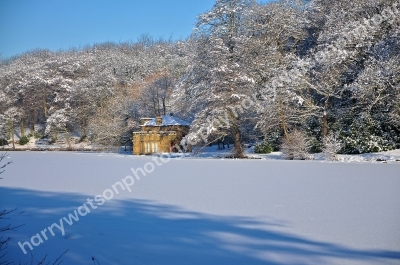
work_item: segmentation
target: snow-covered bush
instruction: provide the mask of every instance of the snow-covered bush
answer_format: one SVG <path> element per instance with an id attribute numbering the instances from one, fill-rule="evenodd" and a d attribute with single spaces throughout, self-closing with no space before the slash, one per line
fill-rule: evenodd
<path id="1" fill-rule="evenodd" d="M 190 148 L 191 150 L 189 143 L 188 145 L 188 141 L 185 135 L 181 140 L 180 143 L 180 145 L 185 153 L 189 151 L 189 152 L 191 151 Z"/>
<path id="2" fill-rule="evenodd" d="M 368 114 L 362 114 L 357 117 L 355 117 L 351 124 L 347 126 L 344 126 L 344 130 L 341 131 L 341 140 L 343 144 L 342 148 L 339 153 L 352 154 L 356 154 L 376 152 L 380 152 L 395 149 L 396 147 L 396 132 L 391 133 L 389 129 L 384 127 L 384 123 L 382 123 L 375 117 Z"/>
<path id="3" fill-rule="evenodd" d="M 363 137 L 351 138 L 353 137 L 347 137 L 343 138 L 344 148 L 343 146 L 344 153 L 353 154 L 360 154 L 365 153 L 380 152 L 394 149 L 387 145 L 387 141 L 382 138 L 382 137 L 374 135 L 367 135 Z"/>
<path id="4" fill-rule="evenodd" d="M 325 157 L 326 160 L 333 161 L 337 161 L 338 159 L 337 154 L 342 147 L 342 145 L 338 138 L 333 134 L 331 132 L 330 134 L 324 137 L 323 142 L 322 152 L 324 153 Z"/>
<path id="5" fill-rule="evenodd" d="M 311 159 L 311 157 L 308 152 L 310 147 L 309 142 L 305 133 L 299 130 L 294 130 L 294 131 L 290 133 L 288 139 L 284 139 L 282 144 L 281 147 L 282 154 L 285 159 L 294 160 L 304 160 Z"/>
<path id="6" fill-rule="evenodd" d="M 8 145 L 8 141 L 4 138 L 0 138 L 0 146 Z"/>
<path id="7" fill-rule="evenodd" d="M 8 144 L 7 138 L 7 134 L 6 129 L 3 124 L 0 123 L 0 141 L 0 146 Z M 0 121 L 1 123 L 1 118 L 0 116 Z"/>
<path id="8" fill-rule="evenodd" d="M 314 136 L 310 136 L 309 143 L 309 153 L 313 154 L 318 153 L 319 153 L 323 152 L 322 147 L 323 149 L 323 144 L 321 140 Z"/>
<path id="9" fill-rule="evenodd" d="M 255 146 L 254 153 L 265 154 L 271 153 L 273 151 L 273 147 L 268 144 L 269 143 L 263 142 L 261 143 L 259 143 Z"/>
<path id="10" fill-rule="evenodd" d="M 33 132 L 32 130 L 28 135 L 30 137 L 34 137 L 35 139 L 39 139 L 43 137 L 44 135 L 45 137 L 45 127 L 40 124 L 36 124 Z"/>
<path id="11" fill-rule="evenodd" d="M 275 131 L 267 132 L 264 136 L 263 144 L 264 143 L 265 143 L 272 148 L 272 151 L 279 151 L 282 143 L 282 133 L 281 133 L 277 130 Z"/>
<path id="12" fill-rule="evenodd" d="M 19 140 L 19 144 L 22 145 L 28 144 L 27 143 L 31 140 L 26 136 L 22 136 Z"/>

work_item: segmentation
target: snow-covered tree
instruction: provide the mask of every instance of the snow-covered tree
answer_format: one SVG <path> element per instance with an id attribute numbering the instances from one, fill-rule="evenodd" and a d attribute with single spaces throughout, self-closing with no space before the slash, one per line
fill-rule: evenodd
<path id="1" fill-rule="evenodd" d="M 103 43 L 65 51 L 33 50 L 6 60 L 0 60 L 0 113 L 3 121 L 1 125 L 11 139 L 11 127 L 20 128 L 20 135 L 25 135 L 25 128 L 48 128 L 52 131 L 80 132 L 82 138 L 92 133 L 92 138 L 107 144 L 116 144 L 121 136 L 136 128 L 140 117 L 171 113 L 193 122 L 187 141 L 189 145 L 226 138 L 235 142 L 235 157 L 243 157 L 242 141 L 261 139 L 277 148 L 283 140 L 288 141 L 293 130 L 300 130 L 316 139 L 314 151 L 319 151 L 324 139 L 331 131 L 344 143 L 340 152 L 366 152 L 400 147 L 400 93 L 399 89 L 400 3 L 396 0 L 311 0 L 279 0 L 261 4 L 254 0 L 217 0 L 211 10 L 199 16 L 196 27 L 191 37 L 185 41 L 157 40 L 145 34 L 135 43 Z M 103 135 L 102 127 L 109 131 Z"/>
<path id="2" fill-rule="evenodd" d="M 281 1 L 264 4 L 253 5 L 251 9 L 247 14 L 244 22 L 246 33 L 249 37 L 245 54 L 248 73 L 255 82 L 255 106 L 257 113 L 250 114 L 257 119 L 257 127 L 265 134 L 278 131 L 287 139 L 291 128 L 303 124 L 307 116 L 311 115 L 309 106 L 310 100 L 304 89 L 308 78 L 305 74 L 306 65 L 301 62 L 299 55 L 305 49 L 303 44 L 309 35 L 306 28 L 308 21 L 305 10 L 306 6 L 304 1 Z"/>
<path id="3" fill-rule="evenodd" d="M 140 98 L 139 99 L 143 107 L 150 115 L 154 117 L 158 115 L 167 115 L 169 110 L 171 109 L 170 102 L 170 98 L 174 85 L 172 78 L 166 74 L 157 74 L 154 81 L 150 83 L 141 90 Z"/>
<path id="4" fill-rule="evenodd" d="M 322 132 L 325 137 L 328 133 L 328 118 L 334 116 L 333 110 L 336 106 L 338 101 L 342 101 L 347 91 L 347 85 L 350 85 L 357 77 L 361 71 L 375 46 L 398 29 L 399 23 L 398 9 L 394 7 L 395 1 L 353 1 L 350 3 L 346 1 L 314 1 L 311 8 L 314 16 L 319 17 L 323 17 L 315 49 L 311 50 L 308 61 L 310 68 L 309 76 L 311 80 L 308 87 L 313 95 L 315 105 L 319 111 L 322 125 Z"/>
<path id="5" fill-rule="evenodd" d="M 72 149 L 70 137 L 71 131 L 70 126 L 71 118 L 71 114 L 69 110 L 65 109 L 60 109 L 55 111 L 51 114 L 47 120 L 47 125 L 45 131 L 45 133 L 52 136 L 53 140 L 56 140 L 60 134 L 64 135 L 69 149 Z"/>
<path id="6" fill-rule="evenodd" d="M 234 141 L 236 157 L 243 157 L 242 134 L 243 111 L 239 110 L 240 104 L 252 93 L 254 82 L 247 74 L 244 68 L 243 57 L 243 51 L 246 47 L 246 39 L 241 24 L 246 12 L 256 2 L 248 0 L 217 0 L 212 9 L 198 17 L 197 28 L 193 36 L 196 47 L 196 51 L 190 71 L 190 75 L 187 79 L 187 91 L 191 101 L 192 107 L 196 109 L 196 113 L 190 137 L 194 142 L 198 142 L 202 139 L 206 141 L 209 135 L 216 133 L 222 136 L 230 135 Z M 219 121 L 224 118 L 223 124 Z"/>
<path id="7" fill-rule="evenodd" d="M 15 107 L 10 107 L 3 113 L 5 114 L 0 114 L 0 130 L 6 133 L 8 137 L 6 138 L 11 139 L 12 143 L 13 149 L 15 149 L 15 127 L 18 121 L 20 116 L 21 116 L 19 110 Z"/>
<path id="8" fill-rule="evenodd" d="M 134 102 L 127 97 L 130 94 L 124 93 L 127 91 L 120 91 L 115 95 L 106 101 L 105 101 L 102 107 L 97 109 L 97 111 L 94 116 L 89 122 L 88 127 L 91 139 L 95 143 L 109 147 L 116 146 L 123 144 L 132 137 L 131 134 L 134 129 L 138 129 L 139 125 L 137 122 L 138 118 Z"/>

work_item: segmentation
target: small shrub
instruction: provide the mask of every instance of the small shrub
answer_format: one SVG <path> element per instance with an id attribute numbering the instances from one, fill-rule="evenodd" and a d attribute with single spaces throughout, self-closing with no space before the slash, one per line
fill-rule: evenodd
<path id="1" fill-rule="evenodd" d="M 260 144 L 255 145 L 254 153 L 263 154 L 268 154 L 272 152 L 273 151 L 273 147 L 264 142 Z"/>
<path id="2" fill-rule="evenodd" d="M 0 146 L 3 146 L 8 145 L 8 141 L 6 139 L 2 138 L 0 138 Z"/>
<path id="3" fill-rule="evenodd" d="M 40 139 L 44 137 L 45 137 L 45 130 L 43 126 L 39 124 L 38 123 L 35 127 L 35 130 L 30 132 L 31 133 L 27 136 L 34 137 L 36 139 Z"/>
<path id="4" fill-rule="evenodd" d="M 19 141 L 20 146 L 21 145 L 24 145 L 28 143 L 30 140 L 27 136 L 22 136 Z"/>
<path id="5" fill-rule="evenodd" d="M 43 137 L 43 134 L 37 131 L 35 131 L 31 134 L 32 136 L 32 137 L 36 138 L 34 139 L 39 139 Z"/>
<path id="6" fill-rule="evenodd" d="M 337 153 L 341 150 L 342 146 L 341 142 L 338 139 L 335 135 L 331 134 L 330 134 L 323 138 L 323 145 L 322 152 L 324 153 L 326 160 L 333 161 L 338 161 Z"/>
<path id="7" fill-rule="evenodd" d="M 311 157 L 308 152 L 310 144 L 304 132 L 297 130 L 295 130 L 289 134 L 289 139 L 284 139 L 282 144 L 281 147 L 282 154 L 285 159 L 294 160 L 304 160 L 311 159 Z"/>
<path id="8" fill-rule="evenodd" d="M 323 151 L 323 143 L 321 143 L 321 141 L 314 137 L 312 137 L 309 142 L 310 147 L 309 152 L 313 154 L 316 153 L 324 152 Z"/>
<path id="9" fill-rule="evenodd" d="M 81 143 L 88 140 L 88 139 L 87 135 L 83 135 L 83 137 L 82 135 L 78 141 L 78 143 Z"/>
<path id="10" fill-rule="evenodd" d="M 279 151 L 282 143 L 282 133 L 281 133 L 277 131 L 270 131 L 272 132 L 268 132 L 264 137 L 263 143 L 267 144 L 268 145 L 273 148 L 273 151 Z"/>

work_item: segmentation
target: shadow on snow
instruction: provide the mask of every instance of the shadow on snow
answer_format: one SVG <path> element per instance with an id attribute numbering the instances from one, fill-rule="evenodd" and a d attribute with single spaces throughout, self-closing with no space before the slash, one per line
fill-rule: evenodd
<path id="1" fill-rule="evenodd" d="M 333 258 L 359 261 L 387 259 L 393 261 L 400 260 L 400 252 L 377 250 L 357 250 L 325 242 L 315 241 L 302 237 L 277 231 L 278 223 L 261 224 L 257 221 L 240 217 L 220 217 L 191 212 L 168 205 L 162 205 L 155 202 L 136 200 L 122 200 L 113 199 L 82 217 L 71 226 L 65 223 L 65 233 L 63 237 L 58 229 L 54 229 L 55 234 L 33 249 L 32 254 L 37 259 L 49 253 L 48 260 L 55 260 L 59 254 L 69 248 L 63 259 L 65 264 L 93 264 L 92 256 L 101 264 L 289 264 L 319 264 Z M 8 246 L 7 259 L 22 262 L 30 260 L 30 254 L 24 255 L 18 244 L 29 240 L 33 236 L 54 223 L 59 223 L 60 218 L 65 217 L 85 202 L 87 197 L 77 194 L 59 194 L 18 189 L 0 188 L 1 200 L 7 209 L 18 208 L 7 220 L 2 220 L 1 226 L 9 222 L 13 225 L 26 224 L 9 234 L 14 238 Z"/>

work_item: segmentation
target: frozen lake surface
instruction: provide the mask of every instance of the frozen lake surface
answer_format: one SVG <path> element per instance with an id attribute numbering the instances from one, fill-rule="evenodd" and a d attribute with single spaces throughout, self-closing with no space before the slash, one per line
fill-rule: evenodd
<path id="1" fill-rule="evenodd" d="M 63 264 L 305 264 L 400 264 L 400 164 L 390 163 L 330 163 L 319 161 L 245 160 L 192 158 L 172 159 L 110 154 L 59 152 L 9 152 L 12 162 L 1 176 L 0 185 L 1 208 L 18 209 L 10 215 L 10 220 L 2 220 L 0 224 L 26 225 L 6 234 L 13 238 L 8 247 L 8 260 L 25 262 L 30 261 L 30 251 L 37 261 L 47 254 L 51 264 L 63 251 L 70 249 L 63 257 Z M 24 255 L 21 245 L 28 254 Z"/>

